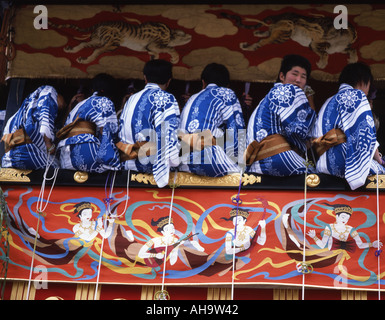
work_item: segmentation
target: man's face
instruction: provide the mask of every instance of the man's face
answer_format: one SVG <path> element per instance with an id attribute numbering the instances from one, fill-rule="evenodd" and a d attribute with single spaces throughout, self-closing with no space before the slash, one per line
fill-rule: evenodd
<path id="1" fill-rule="evenodd" d="M 289 71 L 285 75 L 281 72 L 279 76 L 280 79 L 283 84 L 290 84 L 295 85 L 299 87 L 304 90 L 307 80 L 307 74 L 305 69 L 301 67 L 297 66 L 295 66 Z"/>

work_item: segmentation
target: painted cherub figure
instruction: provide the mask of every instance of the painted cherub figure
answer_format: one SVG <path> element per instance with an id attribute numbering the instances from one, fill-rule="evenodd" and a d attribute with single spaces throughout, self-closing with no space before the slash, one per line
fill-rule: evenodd
<path id="1" fill-rule="evenodd" d="M 175 229 L 173 219 L 169 219 L 169 217 L 161 217 L 160 219 L 151 221 L 152 225 L 157 227 L 157 231 L 161 233 L 162 236 L 153 238 L 143 245 L 138 254 L 139 257 L 144 259 L 145 263 L 149 266 L 154 267 L 158 266 L 163 262 L 167 252 L 167 257 L 170 257 L 170 264 L 173 265 L 176 263 L 178 256 L 178 252 L 179 246 L 184 244 L 185 240 L 180 240 L 175 234 Z M 204 251 L 204 249 L 199 245 L 197 241 L 192 240 L 190 242 L 193 247 L 199 251 Z"/>
<path id="2" fill-rule="evenodd" d="M 93 240 L 99 233 L 103 238 L 107 238 L 111 235 L 113 224 L 114 219 L 108 219 L 109 225 L 105 231 L 104 228 L 102 218 L 98 218 L 97 222 L 94 220 L 92 220 L 93 213 L 92 204 L 89 202 L 80 202 L 74 206 L 75 210 L 74 213 L 80 218 L 80 223 L 76 224 L 73 228 L 73 232 L 75 233 L 75 237 L 78 237 L 88 242 Z"/>
<path id="3" fill-rule="evenodd" d="M 347 205 L 335 205 L 334 210 L 336 222 L 325 227 L 322 239 L 318 238 L 315 230 L 311 230 L 306 234 L 314 240 L 318 247 L 323 248 L 327 246 L 329 250 L 336 250 L 341 249 L 353 253 L 357 247 L 360 249 L 364 249 L 372 247 L 379 249 L 384 245 L 378 240 L 368 243 L 364 243 L 356 230 L 352 226 L 348 225 L 348 221 L 353 213 L 353 209 Z"/>
<path id="4" fill-rule="evenodd" d="M 229 230 L 226 235 L 225 244 L 226 254 L 231 255 L 234 253 L 236 254 L 245 250 L 249 249 L 256 234 L 256 232 L 250 227 L 246 225 L 247 219 L 249 215 L 249 210 L 239 208 L 238 210 L 235 208 L 230 211 L 230 219 L 232 220 L 234 225 L 234 229 Z M 259 222 L 260 229 L 261 227 L 261 232 L 255 241 L 260 245 L 264 245 L 266 241 L 266 223 L 264 219 Z M 221 218 L 227 220 L 229 219 Z"/>

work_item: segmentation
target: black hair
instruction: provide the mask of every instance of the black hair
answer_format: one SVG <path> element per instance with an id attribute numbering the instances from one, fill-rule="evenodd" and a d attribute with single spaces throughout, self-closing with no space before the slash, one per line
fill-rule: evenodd
<path id="1" fill-rule="evenodd" d="M 215 63 L 211 63 L 206 66 L 202 72 L 201 76 L 201 80 L 203 80 L 208 84 L 213 83 L 217 85 L 222 87 L 226 87 L 229 85 L 230 79 L 230 75 L 228 70 L 224 65 Z"/>
<path id="2" fill-rule="evenodd" d="M 354 87 L 359 84 L 362 83 L 366 85 L 366 84 L 373 83 L 373 78 L 370 67 L 367 65 L 361 62 L 355 62 L 357 63 L 352 63 L 345 66 L 341 73 L 339 77 L 339 84 L 345 83 Z"/>
<path id="3" fill-rule="evenodd" d="M 165 60 L 159 59 L 154 59 L 156 60 L 151 60 L 146 63 L 143 69 L 143 74 L 146 76 L 147 82 L 162 85 L 166 84 L 172 77 L 172 64 L 169 62 Z"/>
<path id="4" fill-rule="evenodd" d="M 99 96 L 105 96 L 109 98 L 111 98 L 113 95 L 115 88 L 115 80 L 112 76 L 105 73 L 101 73 L 97 75 L 92 79 L 92 89 L 93 91 L 98 93 Z"/>
<path id="5" fill-rule="evenodd" d="M 153 226 L 157 226 L 161 221 L 166 219 L 169 220 L 169 217 L 162 217 L 157 220 L 152 219 L 151 221 L 151 225 Z M 157 231 L 158 232 L 159 232 L 163 231 L 164 227 L 168 224 L 169 224 L 168 222 L 165 224 L 160 228 L 158 226 Z M 173 224 L 172 220 L 170 224 Z"/>
<path id="6" fill-rule="evenodd" d="M 91 207 L 91 203 L 89 202 L 81 202 L 79 203 L 74 205 L 75 211 L 74 209 L 74 214 L 77 214 L 78 218 L 80 216 L 81 212 L 85 209 L 89 209 L 90 206 Z M 89 205 L 89 207 L 87 207 L 79 210 L 79 208 L 84 206 L 85 205 Z"/>
<path id="7" fill-rule="evenodd" d="M 237 216 L 230 216 L 229 218 L 223 217 L 219 218 L 226 221 L 231 221 Z M 243 221 L 247 221 L 247 218 L 241 215 L 238 215 L 238 217 L 241 217 L 245 220 Z"/>
<path id="8" fill-rule="evenodd" d="M 335 212 L 335 209 L 342 206 L 346 206 L 347 205 L 339 204 L 333 205 L 326 202 L 321 203 L 327 206 L 332 207 Z M 338 216 L 343 213 L 348 214 L 350 216 L 352 215 L 348 212 L 342 211 L 334 214 L 337 216 Z"/>
<path id="9" fill-rule="evenodd" d="M 294 67 L 298 66 L 306 70 L 307 76 L 307 78 L 309 78 L 311 71 L 311 64 L 308 59 L 302 56 L 294 54 L 285 55 L 281 63 L 281 66 L 278 75 L 277 82 L 281 82 L 279 76 L 281 72 L 285 75 Z"/>

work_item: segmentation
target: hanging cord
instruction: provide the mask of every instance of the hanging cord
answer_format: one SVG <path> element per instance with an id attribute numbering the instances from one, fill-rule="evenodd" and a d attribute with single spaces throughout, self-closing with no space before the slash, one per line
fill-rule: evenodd
<path id="1" fill-rule="evenodd" d="M 233 250 L 232 269 L 232 274 L 231 293 L 231 300 L 234 300 L 234 295 L 235 279 L 234 274 L 235 276 L 235 242 L 237 233 L 238 215 L 239 205 L 243 203 L 240 197 L 241 186 L 242 184 L 243 171 L 241 168 L 240 174 L 240 178 L 237 197 L 233 198 L 232 197 L 232 202 L 237 205 L 236 206 L 236 212 L 235 221 L 236 221 L 234 230 L 233 241 Z"/>
<path id="2" fill-rule="evenodd" d="M 104 247 L 105 233 L 106 235 L 108 217 L 110 216 L 111 212 L 111 203 L 113 199 L 112 196 L 116 175 L 116 171 L 115 170 L 111 179 L 109 194 L 107 190 L 110 178 L 110 176 L 111 172 L 108 172 L 107 178 L 105 184 L 105 196 L 106 196 L 103 200 L 106 206 L 106 211 L 105 218 L 103 222 L 103 228 L 104 234 L 101 234 L 102 238 L 102 240 L 99 257 L 98 265 L 98 269 L 96 283 L 95 291 L 94 296 L 94 300 L 97 300 L 98 290 L 99 285 L 100 273 L 102 262 L 102 258 Z"/>
<path id="3" fill-rule="evenodd" d="M 162 282 L 161 291 L 157 293 L 158 299 L 161 300 L 168 298 L 169 298 L 169 296 L 166 290 L 164 289 L 165 285 L 166 265 L 168 253 L 168 242 L 166 238 L 165 244 L 166 242 L 164 257 L 163 265 L 163 269 Z M 175 170 L 173 183 L 170 187 L 172 188 L 172 193 L 170 203 L 170 208 L 169 213 L 168 224 L 171 224 L 172 213 L 173 207 L 174 196 L 175 192 L 177 177 L 177 170 Z"/>
<path id="4" fill-rule="evenodd" d="M 128 168 L 127 173 L 126 190 L 126 197 L 125 206 L 121 214 L 115 214 L 110 217 L 115 218 L 113 219 L 119 218 L 125 214 L 128 206 L 129 194 L 129 188 L 130 186 L 129 181 L 130 175 L 130 171 Z M 112 187 L 114 186 L 115 180 L 116 175 L 114 175 L 113 178 L 113 182 Z M 112 191 L 111 192 L 112 194 Z"/>
<path id="5" fill-rule="evenodd" d="M 380 219 L 379 200 L 379 177 L 378 170 L 377 168 L 376 177 L 376 192 L 377 212 L 377 239 L 379 242 L 380 238 Z M 380 266 L 381 268 L 380 259 L 380 255 L 382 251 L 379 246 L 375 252 L 375 256 L 377 257 L 378 271 L 377 269 L 378 285 L 378 300 L 381 300 L 381 296 L 380 279 L 381 275 Z"/>
<path id="6" fill-rule="evenodd" d="M 36 205 L 36 211 L 38 218 L 35 237 L 30 268 L 26 300 L 29 300 L 30 291 L 32 279 L 32 275 L 34 267 L 34 261 L 36 250 L 37 241 L 39 229 L 40 221 L 40 217 L 41 215 L 45 216 L 46 214 L 44 212 L 48 205 L 56 180 L 59 168 L 54 168 L 54 172 L 51 178 L 47 178 L 49 169 L 54 161 L 54 155 L 51 161 L 49 161 L 49 154 L 47 160 L 45 171 L 43 175 L 43 180 L 38 198 Z M 43 208 L 43 204 L 46 182 L 52 180 L 53 182 L 44 207 Z"/>
<path id="7" fill-rule="evenodd" d="M 304 210 L 303 208 L 304 216 L 304 221 L 303 242 L 303 251 L 302 270 L 301 268 L 302 276 L 302 300 L 306 299 L 305 298 L 305 276 L 308 272 L 308 267 L 306 263 L 306 235 L 307 215 L 307 184 L 308 168 L 310 164 L 308 159 L 307 152 L 306 153 L 306 160 L 305 164 L 306 168 L 305 170 L 304 189 Z"/>
<path id="8" fill-rule="evenodd" d="M 107 188 L 109 181 L 110 175 L 110 171 L 108 174 L 105 185 L 105 194 L 106 198 L 103 199 L 106 206 L 106 217 L 103 223 L 103 229 L 106 234 L 107 226 L 108 215 L 115 219 L 121 217 L 126 211 L 128 205 L 129 195 L 129 184 L 130 170 L 127 170 L 126 193 L 126 199 L 125 206 L 121 214 L 115 215 L 111 215 L 111 206 L 113 190 L 115 183 L 116 175 L 116 171 L 114 171 L 111 182 L 110 191 L 107 195 Z M 97 298 L 98 289 L 99 285 L 100 273 L 102 257 L 104 249 L 104 242 L 105 238 L 102 234 L 102 242 L 99 257 L 98 271 L 97 276 L 96 287 L 94 296 L 94 300 L 98 299 Z"/>

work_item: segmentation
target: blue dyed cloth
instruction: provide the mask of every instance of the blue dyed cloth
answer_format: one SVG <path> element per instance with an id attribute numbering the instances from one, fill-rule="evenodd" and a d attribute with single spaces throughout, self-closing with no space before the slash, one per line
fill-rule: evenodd
<path id="1" fill-rule="evenodd" d="M 314 110 L 310 106 L 303 90 L 297 86 L 289 84 L 276 83 L 266 96 L 260 103 L 254 111 L 250 118 L 247 133 L 247 143 L 248 145 L 255 140 L 260 142 L 269 135 L 280 134 L 285 138 L 290 145 L 300 153 L 305 154 L 307 150 L 307 143 L 310 139 L 311 128 L 315 120 L 316 115 Z M 289 150 L 253 163 L 252 165 L 247 167 L 246 171 L 275 176 L 287 176 L 303 174 L 306 170 L 305 159 L 293 150 Z M 313 172 L 315 168 L 309 167 L 308 172 Z"/>
<path id="2" fill-rule="evenodd" d="M 210 130 L 212 135 L 216 138 L 216 145 L 210 146 L 206 146 L 203 150 L 187 153 L 187 157 L 183 158 L 179 170 L 212 177 L 222 176 L 227 174 L 242 171 L 238 163 L 238 153 L 242 156 L 245 149 L 246 138 L 245 125 L 240 104 L 235 94 L 231 89 L 217 86 L 216 84 L 209 84 L 207 87 L 196 94 L 192 95 L 185 105 L 181 115 L 181 123 L 180 128 L 181 132 L 189 134 Z"/>
<path id="3" fill-rule="evenodd" d="M 78 117 L 83 120 L 91 122 L 96 125 L 96 135 L 90 134 L 79 134 L 60 141 L 58 145 L 58 149 L 60 158 L 60 165 L 62 169 L 67 169 L 101 173 L 110 170 L 118 170 L 121 168 L 120 163 L 120 157 L 116 146 L 118 127 L 118 123 L 114 105 L 112 101 L 105 97 L 95 94 L 88 98 L 78 103 L 70 113 L 64 125 L 72 123 Z"/>
<path id="4" fill-rule="evenodd" d="M 133 170 L 148 173 L 153 173 L 155 181 L 159 187 L 165 187 L 169 182 L 170 169 L 179 165 L 179 146 L 177 132 L 179 121 L 179 107 L 175 97 L 171 94 L 163 90 L 156 84 L 152 83 L 148 83 L 143 90 L 131 96 L 124 106 L 120 119 L 119 128 L 119 137 L 120 141 L 126 144 L 132 144 L 147 141 L 153 142 L 156 146 L 156 154 L 138 159 L 127 160 L 122 163 L 122 167 L 127 170 Z"/>
<path id="5" fill-rule="evenodd" d="M 347 142 L 338 145 L 331 148 L 322 155 L 317 162 L 317 171 L 346 179 L 352 190 L 356 189 L 364 184 L 368 175 L 377 173 L 384 174 L 385 170 L 378 162 L 373 159 L 374 154 L 379 145 L 376 139 L 376 132 L 372 112 L 367 98 L 363 91 L 354 88 L 347 84 L 341 84 L 338 93 L 326 101 L 320 110 L 314 128 L 313 136 L 316 138 L 322 136 L 332 129 L 337 128 L 342 130 L 345 134 L 347 138 Z"/>
<path id="6" fill-rule="evenodd" d="M 2 161 L 2 167 L 6 168 L 33 169 L 41 169 L 46 167 L 49 162 L 53 166 L 57 165 L 48 153 L 44 140 L 44 135 L 54 141 L 56 132 L 55 121 L 58 112 L 57 97 L 57 92 L 52 86 L 41 86 L 26 98 L 17 112 L 8 120 L 3 132 L 3 134 L 14 133 L 17 129 L 24 128 L 26 133 L 31 138 L 32 143 L 22 145 L 14 147 L 3 156 Z"/>

